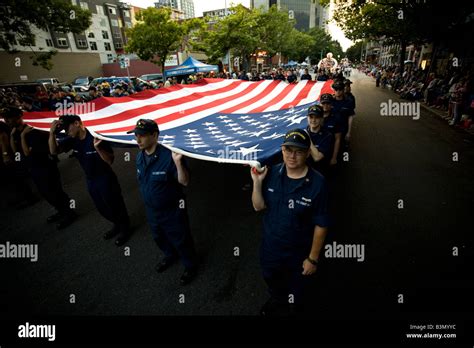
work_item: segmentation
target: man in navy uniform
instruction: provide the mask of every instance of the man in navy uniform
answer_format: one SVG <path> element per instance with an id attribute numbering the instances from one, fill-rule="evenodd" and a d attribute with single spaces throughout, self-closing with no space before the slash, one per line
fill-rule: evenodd
<path id="1" fill-rule="evenodd" d="M 337 164 L 337 160 L 341 145 L 342 132 L 342 128 L 341 119 L 340 115 L 334 112 L 332 104 L 334 99 L 331 94 L 326 93 L 321 95 L 320 100 L 320 104 L 324 112 L 323 117 L 323 128 L 327 130 L 333 134 L 335 140 L 334 145 L 333 152 L 330 159 L 330 165 L 333 166 Z"/>
<path id="2" fill-rule="evenodd" d="M 352 121 L 355 114 L 353 105 L 353 101 L 347 98 L 344 92 L 345 88 L 345 83 L 341 80 L 336 80 L 332 86 L 335 92 L 334 98 L 332 103 L 333 107 L 333 112 L 339 115 L 341 122 L 341 145 L 340 150 L 343 150 L 347 145 L 350 138 L 350 132 L 352 125 Z"/>
<path id="3" fill-rule="evenodd" d="M 197 259 L 193 239 L 191 234 L 183 189 L 189 183 L 189 173 L 182 155 L 171 151 L 158 143 L 159 129 L 155 121 L 147 119 L 140 119 L 136 124 L 135 128 L 127 133 L 134 133 L 140 150 L 137 156 L 136 164 L 137 168 L 137 176 L 146 209 L 147 217 L 153 238 L 164 254 L 163 258 L 155 268 L 158 273 L 163 272 L 179 258 L 183 262 L 185 270 L 180 280 L 181 285 L 185 285 L 192 281 L 197 272 Z"/>
<path id="4" fill-rule="evenodd" d="M 12 151 L 19 154 L 21 161 L 21 166 L 27 168 L 35 185 L 43 198 L 52 206 L 56 209 L 56 213 L 47 218 L 47 223 L 56 223 L 57 229 L 62 229 L 70 225 L 76 218 L 76 214 L 70 207 L 70 198 L 63 190 L 59 171 L 57 167 L 57 158 L 50 155 L 48 143 L 49 133 L 36 129 L 24 123 L 23 118 L 23 111 L 15 107 L 9 107 L 2 112 L 3 117 L 12 130 L 10 143 Z"/>
<path id="5" fill-rule="evenodd" d="M 86 180 L 89 193 L 97 209 L 102 216 L 113 223 L 113 228 L 104 234 L 104 239 L 109 239 L 117 235 L 115 243 L 118 247 L 122 245 L 130 238 L 130 227 L 129 216 L 122 196 L 121 189 L 118 179 L 111 166 L 114 160 L 114 154 L 110 144 L 94 137 L 84 126 L 80 117 L 76 115 L 64 115 L 57 120 L 53 121 L 51 125 L 49 141 L 50 152 L 55 155 L 62 152 L 67 152 L 73 149 L 74 157 L 78 159 L 81 166 L 86 176 Z M 56 139 L 57 127 L 59 126 L 66 131 L 67 136 L 61 139 Z"/>
<path id="6" fill-rule="evenodd" d="M 349 107 L 352 111 L 352 115 L 349 116 L 348 123 L 348 130 L 345 136 L 345 140 L 347 144 L 349 143 L 351 135 L 351 131 L 352 127 L 353 119 L 355 115 L 356 101 L 355 97 L 352 93 L 351 91 L 351 87 L 352 81 L 348 79 L 344 79 L 344 95 L 345 97 L 348 101 L 348 105 Z"/>
<path id="7" fill-rule="evenodd" d="M 324 177 L 305 163 L 310 155 L 311 141 L 308 134 L 302 129 L 295 129 L 286 134 L 282 145 L 283 163 L 264 169 L 262 173 L 258 173 L 254 167 L 251 171 L 253 182 L 252 203 L 255 211 L 266 210 L 263 220 L 263 234 L 260 257 L 264 278 L 268 286 L 271 297 L 261 310 L 261 315 L 271 315 L 279 312 L 284 308 L 298 311 L 304 301 L 304 291 L 310 278 L 316 271 L 321 250 L 323 246 L 329 221 L 328 210 L 328 196 Z"/>
<path id="8" fill-rule="evenodd" d="M 329 167 L 329 162 L 333 153 L 334 143 L 335 142 L 333 134 L 323 127 L 323 123 L 324 109 L 319 105 L 312 105 L 308 110 L 308 125 L 306 129 L 310 137 L 311 141 L 310 151 L 311 155 L 309 158 L 308 164 L 313 168 L 325 176 L 327 175 L 327 171 Z"/>

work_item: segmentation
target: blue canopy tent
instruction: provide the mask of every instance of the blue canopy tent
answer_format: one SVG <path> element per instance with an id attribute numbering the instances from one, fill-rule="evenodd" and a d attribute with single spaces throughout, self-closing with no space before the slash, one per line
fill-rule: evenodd
<path id="1" fill-rule="evenodd" d="M 209 65 L 201 62 L 197 60 L 190 56 L 190 57 L 185 60 L 182 64 L 173 69 L 165 70 L 165 77 L 184 75 L 194 74 L 203 72 L 207 72 L 214 71 L 218 72 L 218 65 Z"/>
<path id="2" fill-rule="evenodd" d="M 287 64 L 283 64 L 284 67 L 293 67 L 297 65 L 298 65 L 298 63 L 294 61 L 290 60 Z"/>

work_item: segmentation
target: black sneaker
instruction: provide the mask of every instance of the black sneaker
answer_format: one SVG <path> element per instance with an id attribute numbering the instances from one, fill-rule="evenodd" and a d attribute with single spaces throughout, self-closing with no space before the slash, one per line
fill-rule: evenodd
<path id="1" fill-rule="evenodd" d="M 155 267 L 155 269 L 157 273 L 161 273 L 163 272 L 171 266 L 175 261 L 173 258 L 163 258 Z"/>
<path id="2" fill-rule="evenodd" d="M 17 210 L 22 210 L 34 205 L 35 204 L 40 201 L 40 198 L 35 196 L 30 198 L 29 198 L 17 204 L 16 207 Z"/>
<path id="3" fill-rule="evenodd" d="M 48 217 L 47 218 L 47 223 L 51 223 L 59 221 L 64 216 L 58 212 L 57 213 L 52 215 Z"/>
<path id="4" fill-rule="evenodd" d="M 274 298 L 270 298 L 262 307 L 260 311 L 260 315 L 263 316 L 273 316 L 277 315 L 280 305 Z"/>
<path id="5" fill-rule="evenodd" d="M 186 269 L 180 279 L 180 284 L 182 285 L 186 285 L 190 283 L 195 277 L 197 274 L 197 269 L 193 268 L 194 269 Z"/>
<path id="6" fill-rule="evenodd" d="M 74 211 L 70 211 L 62 217 L 60 221 L 57 223 L 56 228 L 59 230 L 63 229 L 67 227 L 74 222 L 75 219 L 76 221 L 77 215 Z"/>
<path id="7" fill-rule="evenodd" d="M 120 232 L 116 240 L 115 241 L 115 245 L 117 246 L 121 246 L 125 244 L 129 239 L 131 235 L 132 234 L 128 231 L 124 232 Z"/>
<path id="8" fill-rule="evenodd" d="M 120 231 L 118 227 L 116 226 L 114 226 L 111 230 L 107 231 L 103 236 L 104 239 L 107 240 L 108 240 L 119 234 Z"/>

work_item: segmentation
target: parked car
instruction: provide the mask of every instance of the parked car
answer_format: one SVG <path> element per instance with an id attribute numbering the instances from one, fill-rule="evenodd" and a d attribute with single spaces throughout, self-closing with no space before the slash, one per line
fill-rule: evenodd
<path id="1" fill-rule="evenodd" d="M 38 79 L 34 82 L 41 83 L 43 83 L 53 85 L 58 85 L 60 83 L 59 79 L 55 78 L 40 78 L 42 79 Z"/>
<path id="2" fill-rule="evenodd" d="M 73 89 L 77 92 L 82 91 L 87 91 L 89 88 L 90 83 L 93 79 L 93 77 L 89 76 L 79 76 L 81 77 L 77 77 L 72 83 L 72 85 Z"/>
<path id="3" fill-rule="evenodd" d="M 156 73 L 152 74 L 145 74 L 140 76 L 141 79 L 146 81 L 149 82 L 154 82 L 163 81 L 163 75 L 159 73 Z"/>

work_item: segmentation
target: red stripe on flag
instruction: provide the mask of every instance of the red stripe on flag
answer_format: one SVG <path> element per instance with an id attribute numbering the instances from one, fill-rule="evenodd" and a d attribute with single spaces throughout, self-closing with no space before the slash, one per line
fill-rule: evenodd
<path id="1" fill-rule="evenodd" d="M 297 84 L 288 84 L 280 93 L 271 100 L 263 105 L 252 110 L 248 113 L 253 113 L 262 112 L 267 108 L 277 103 L 282 99 L 286 97 L 293 89 L 296 85 Z M 281 82 L 279 83 L 283 83 L 285 82 Z"/>
<path id="2" fill-rule="evenodd" d="M 258 83 L 251 84 L 247 89 L 237 94 L 223 98 L 215 100 L 210 103 L 198 106 L 185 110 L 182 112 L 176 112 L 154 120 L 160 125 L 194 114 L 220 105 L 238 98 L 250 92 L 258 86 Z M 110 133 L 121 132 L 130 130 L 130 126 L 124 127 L 104 130 L 98 132 L 105 134 Z M 221 112 L 220 111 L 215 112 Z"/>
<path id="3" fill-rule="evenodd" d="M 280 109 L 285 109 L 296 106 L 302 100 L 308 97 L 309 92 L 316 82 L 312 81 L 308 81 L 304 87 L 298 94 L 292 102 L 284 104 Z"/>
<path id="4" fill-rule="evenodd" d="M 243 108 L 253 104 L 258 101 L 266 95 L 270 93 L 279 85 L 279 81 L 272 81 L 272 83 L 270 84 L 262 91 L 259 94 L 248 100 L 232 107 L 221 111 L 219 112 L 223 113 L 231 113 L 235 111 Z M 259 82 L 262 83 L 263 81 Z"/>
<path id="5" fill-rule="evenodd" d="M 331 87 L 332 83 L 333 85 L 333 80 L 327 80 L 324 84 L 318 97 L 317 100 L 318 101 L 320 100 L 320 96 L 327 93 L 332 95 L 334 94 L 334 90 Z"/>
<path id="6" fill-rule="evenodd" d="M 87 127 L 92 126 L 99 126 L 119 122 L 151 112 L 159 110 L 167 107 L 171 107 L 179 105 L 185 102 L 190 102 L 198 100 L 204 97 L 218 95 L 232 90 L 244 82 L 240 80 L 236 80 L 230 84 L 219 89 L 204 92 L 194 93 L 185 97 L 178 98 L 166 101 L 166 102 L 149 105 L 140 108 L 130 109 L 114 115 L 102 118 L 91 120 L 85 120 L 83 124 Z M 48 127 L 47 123 L 36 122 L 31 124 L 34 127 Z M 185 114 L 175 113 L 182 116 Z M 170 116 L 168 115 L 164 117 Z"/>

